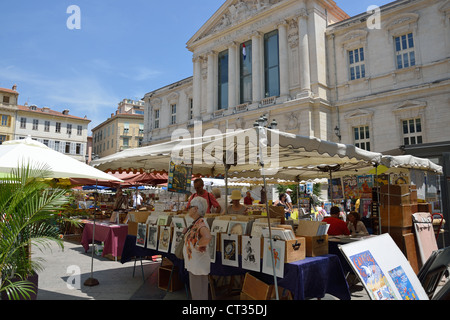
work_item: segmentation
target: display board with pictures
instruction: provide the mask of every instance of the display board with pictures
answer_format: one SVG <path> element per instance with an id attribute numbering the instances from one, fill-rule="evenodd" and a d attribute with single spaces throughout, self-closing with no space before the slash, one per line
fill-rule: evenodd
<path id="1" fill-rule="evenodd" d="M 408 261 L 388 233 L 339 246 L 343 254 L 367 291 L 369 296 L 373 300 L 427 300 L 429 299 L 419 280 Z"/>
<path id="2" fill-rule="evenodd" d="M 217 248 L 216 249 L 217 241 L 217 233 L 215 232 L 211 232 L 211 239 L 208 245 L 208 250 L 210 257 L 210 259 L 211 263 L 215 263 L 216 258 L 216 254 Z"/>

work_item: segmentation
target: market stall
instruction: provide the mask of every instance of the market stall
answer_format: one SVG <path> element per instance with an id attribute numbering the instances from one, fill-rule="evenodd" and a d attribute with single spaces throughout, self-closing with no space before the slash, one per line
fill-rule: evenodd
<path id="1" fill-rule="evenodd" d="M 176 163 L 183 166 L 189 167 L 192 173 L 208 177 L 214 177 L 218 175 L 225 177 L 226 188 L 229 177 L 262 178 L 265 187 L 269 178 L 296 181 L 318 178 L 329 178 L 331 183 L 334 178 L 357 174 L 365 174 L 374 169 L 376 178 L 378 174 L 378 167 L 382 164 L 389 169 L 409 165 L 404 163 L 397 164 L 398 158 L 384 158 L 381 154 L 360 149 L 355 146 L 329 142 L 312 137 L 305 137 L 269 129 L 258 128 L 228 132 L 224 134 L 217 133 L 198 137 L 186 137 L 155 145 L 128 150 L 93 161 L 91 165 L 106 171 L 123 170 L 132 170 L 167 171 L 170 163 Z M 271 251 L 266 257 L 271 256 L 272 260 L 272 273 L 275 287 L 277 287 L 277 279 L 281 281 L 285 275 L 284 270 L 276 270 L 274 262 L 274 255 Z M 155 227 L 155 223 L 146 221 L 137 222 L 143 232 Z M 273 240 L 272 224 L 268 213 L 268 240 Z M 137 242 L 146 245 L 146 233 L 143 238 L 137 233 Z M 312 238 L 318 242 L 325 238 Z M 271 211 L 266 204 L 266 214 Z M 241 235 L 248 236 L 248 232 Z M 274 245 L 272 241 L 269 247 Z M 223 246 L 220 250 L 224 251 Z"/>

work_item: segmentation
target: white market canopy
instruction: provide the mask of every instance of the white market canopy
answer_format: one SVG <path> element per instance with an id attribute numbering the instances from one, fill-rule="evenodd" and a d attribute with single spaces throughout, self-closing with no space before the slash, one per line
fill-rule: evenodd
<path id="1" fill-rule="evenodd" d="M 86 178 L 104 180 L 123 181 L 115 177 L 90 166 L 82 162 L 54 150 L 39 142 L 27 137 L 27 138 L 18 140 L 6 141 L 0 146 L 0 172 L 4 174 L 9 174 L 20 167 L 29 167 L 35 169 L 44 168 L 48 173 L 48 178 Z"/>
<path id="2" fill-rule="evenodd" d="M 91 162 L 91 165 L 103 171 L 129 171 L 133 170 L 160 171 L 168 171 L 169 161 L 182 161 L 186 164 L 193 163 L 193 174 L 211 177 L 225 174 L 225 167 L 223 163 L 224 155 L 226 155 L 226 163 L 233 163 L 228 172 L 228 177 L 261 177 L 261 167 L 259 163 L 257 130 L 252 128 L 243 130 L 235 130 L 225 133 L 211 133 L 201 137 L 187 137 L 149 146 L 125 150 L 120 152 Z M 320 171 L 320 167 L 329 166 L 340 166 L 339 172 L 349 174 L 354 173 L 358 170 L 370 170 L 376 164 L 380 164 L 382 157 L 381 153 L 367 151 L 351 145 L 330 142 L 313 137 L 302 136 L 275 130 L 267 129 L 267 137 L 259 137 L 266 147 L 262 149 L 267 153 L 264 157 L 266 177 L 296 181 L 324 177 L 328 177 L 328 173 Z"/>
<path id="3" fill-rule="evenodd" d="M 207 130 L 204 136 L 196 137 L 191 137 L 188 132 L 181 138 L 175 138 L 170 141 L 138 148 L 129 149 L 92 161 L 91 165 L 103 171 L 121 171 L 144 170 L 149 172 L 156 171 L 167 171 L 170 159 L 188 164 L 193 163 L 193 173 L 207 177 L 214 177 L 220 175 L 225 176 L 224 155 L 226 156 L 226 163 L 232 164 L 228 172 L 228 177 L 243 177 L 247 178 L 262 177 L 261 167 L 259 163 L 257 129 L 252 128 L 243 130 L 231 130 L 227 133 L 223 133 Z M 352 174 L 364 174 L 373 169 L 375 165 L 383 165 L 389 168 L 412 168 L 442 173 L 442 168 L 425 159 L 409 156 L 384 156 L 380 153 L 367 151 L 348 144 L 335 143 L 308 136 L 302 136 L 275 130 L 267 129 L 267 135 L 259 138 L 268 147 L 262 149 L 267 153 L 264 157 L 265 167 L 265 175 L 272 178 L 298 181 L 317 178 L 329 178 L 327 167 L 339 169 L 333 172 L 333 176 L 342 176 Z"/>

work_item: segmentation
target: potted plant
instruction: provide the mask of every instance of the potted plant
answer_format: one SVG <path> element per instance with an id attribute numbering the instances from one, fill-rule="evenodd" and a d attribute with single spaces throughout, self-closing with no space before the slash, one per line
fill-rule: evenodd
<path id="1" fill-rule="evenodd" d="M 54 241 L 62 248 L 65 247 L 55 220 L 64 218 L 62 211 L 69 198 L 65 196 L 66 190 L 59 188 L 52 188 L 45 180 L 48 176 L 48 171 L 44 168 L 32 169 L 28 166 L 14 170 L 8 177 L 0 177 L 0 290 L 3 299 L 35 299 L 37 292 L 37 272 L 42 270 L 42 260 L 31 259 L 31 248 L 37 248 L 41 250 Z"/>

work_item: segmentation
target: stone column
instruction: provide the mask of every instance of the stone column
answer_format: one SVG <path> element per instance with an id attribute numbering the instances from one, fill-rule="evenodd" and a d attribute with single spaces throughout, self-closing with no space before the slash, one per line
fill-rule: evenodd
<path id="1" fill-rule="evenodd" d="M 287 99 L 289 95 L 289 91 L 290 87 L 289 80 L 290 79 L 289 72 L 288 49 L 289 49 L 288 45 L 287 26 L 287 22 L 283 20 L 283 21 L 278 24 L 279 44 L 279 54 L 280 86 L 280 97 Z"/>
<path id="2" fill-rule="evenodd" d="M 238 86 L 239 82 L 238 75 L 239 75 L 238 70 L 239 66 L 238 61 L 239 44 L 232 42 L 229 47 L 229 54 L 228 77 L 228 108 L 235 108 L 238 103 Z"/>
<path id="3" fill-rule="evenodd" d="M 201 61 L 202 57 L 197 56 L 192 59 L 193 61 L 193 69 L 194 67 L 193 74 L 193 119 L 196 120 L 200 118 L 201 110 L 201 84 L 202 80 L 201 69 Z"/>
<path id="4" fill-rule="evenodd" d="M 263 69 L 262 48 L 261 33 L 255 32 L 252 36 L 252 90 L 253 96 L 252 103 L 258 103 L 262 100 L 263 96 L 262 91 L 263 93 L 263 80 L 262 73 Z"/>
<path id="5" fill-rule="evenodd" d="M 299 53 L 300 71 L 300 75 L 301 95 L 309 95 L 311 91 L 310 82 L 310 63 L 309 54 L 308 31 L 308 14 L 306 8 L 302 8 L 299 14 L 298 18 L 299 40 Z"/>
<path id="6" fill-rule="evenodd" d="M 217 84 L 216 60 L 217 55 L 215 51 L 208 52 L 207 61 L 207 113 L 209 116 L 212 115 L 217 104 L 217 96 L 216 92 Z"/>

